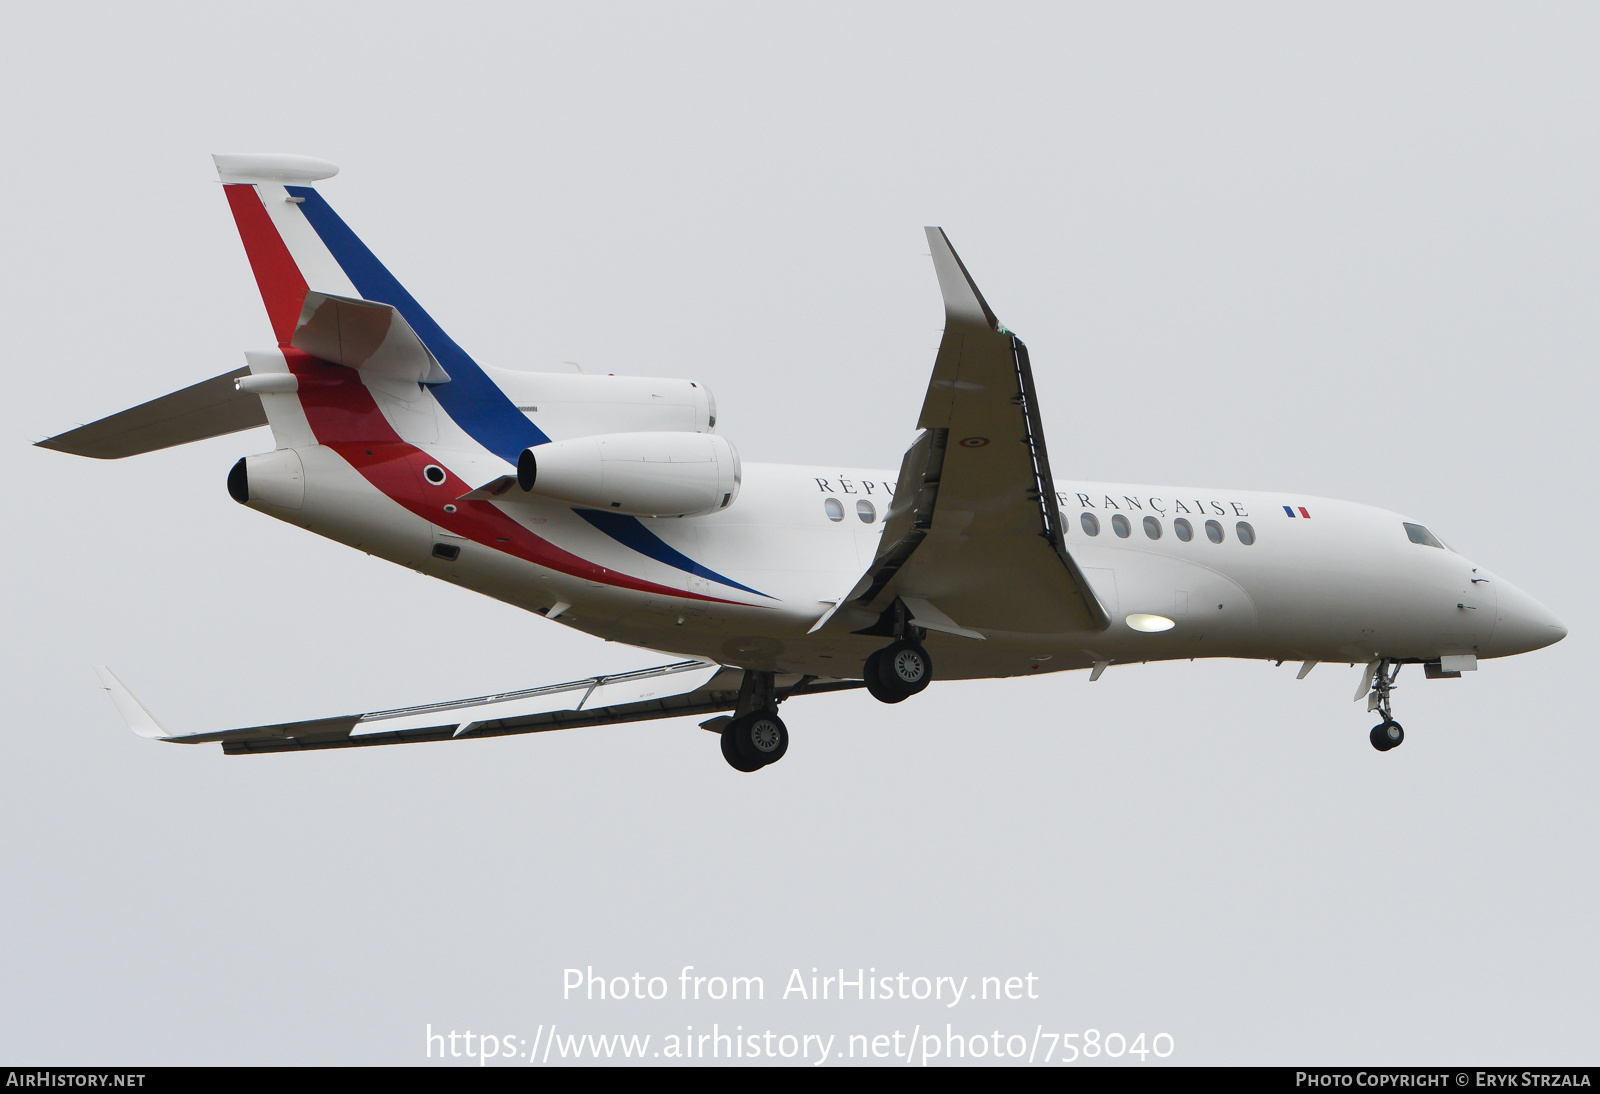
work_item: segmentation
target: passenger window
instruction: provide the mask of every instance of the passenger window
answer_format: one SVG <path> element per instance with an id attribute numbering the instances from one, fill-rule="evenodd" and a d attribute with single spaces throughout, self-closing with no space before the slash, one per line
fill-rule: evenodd
<path id="1" fill-rule="evenodd" d="M 1205 523 L 1205 528 L 1207 535 L 1211 542 L 1218 544 L 1223 542 L 1224 534 L 1220 523 L 1214 520 L 1207 520 Z"/>
<path id="2" fill-rule="evenodd" d="M 1080 519 L 1081 525 L 1085 533 L 1090 536 L 1097 536 L 1100 532 L 1100 524 L 1096 515 L 1088 512 L 1083 512 Z"/>
<path id="3" fill-rule="evenodd" d="M 1112 523 L 1113 529 L 1116 535 L 1121 538 L 1126 538 L 1130 535 L 1131 529 L 1130 523 L 1126 517 L 1120 513 L 1112 516 Z"/>
<path id="4" fill-rule="evenodd" d="M 1148 538 L 1152 540 L 1158 540 L 1161 538 L 1163 529 L 1159 520 L 1153 516 L 1146 516 L 1143 520 L 1143 524 L 1144 530 Z"/>
<path id="5" fill-rule="evenodd" d="M 864 523 L 870 524 L 874 522 L 876 517 L 875 508 L 872 502 L 864 499 L 858 501 L 856 505 L 857 514 L 860 520 Z"/>
<path id="6" fill-rule="evenodd" d="M 1239 540 L 1244 545 L 1252 545 L 1255 541 L 1255 534 L 1252 525 L 1246 522 L 1239 522 L 1236 526 L 1236 533 Z"/>
<path id="7" fill-rule="evenodd" d="M 831 521 L 838 522 L 843 519 L 844 512 L 842 504 L 835 498 L 830 498 L 825 499 L 824 506 L 826 514 Z"/>
<path id="8" fill-rule="evenodd" d="M 1423 526 L 1406 522 L 1404 527 L 1411 542 L 1422 545 L 1443 549 L 1443 546 L 1437 538 Z"/>
<path id="9" fill-rule="evenodd" d="M 1193 531 L 1191 523 L 1185 518 L 1179 517 L 1174 520 L 1174 529 L 1175 533 L 1180 540 L 1184 542 L 1190 542 L 1193 536 Z"/>

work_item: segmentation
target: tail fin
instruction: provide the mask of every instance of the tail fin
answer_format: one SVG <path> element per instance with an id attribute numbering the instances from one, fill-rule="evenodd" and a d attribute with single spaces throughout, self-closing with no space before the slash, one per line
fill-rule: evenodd
<path id="1" fill-rule="evenodd" d="M 442 410 L 485 448 L 514 464 L 522 450 L 548 440 L 463 349 L 454 342 L 309 184 L 338 173 L 335 165 L 297 155 L 229 154 L 213 156 L 279 346 L 361 369 L 366 374 L 426 383 Z"/>
<path id="2" fill-rule="evenodd" d="M 280 348 L 297 348 L 320 359 L 396 379 L 435 384 L 451 379 L 397 308 L 380 296 L 364 299 L 335 254 L 300 207 L 313 200 L 315 213 L 338 220 L 314 190 L 299 185 L 291 189 L 274 180 L 313 181 L 336 174 L 334 165 L 304 157 L 253 155 L 226 155 L 214 157 Z"/>
<path id="3" fill-rule="evenodd" d="M 279 346 L 290 347 L 312 280 L 321 291 L 339 295 L 357 295 L 348 279 L 290 202 L 285 182 L 307 183 L 334 176 L 339 169 L 332 164 L 302 156 L 246 154 L 226 154 L 213 157 Z"/>

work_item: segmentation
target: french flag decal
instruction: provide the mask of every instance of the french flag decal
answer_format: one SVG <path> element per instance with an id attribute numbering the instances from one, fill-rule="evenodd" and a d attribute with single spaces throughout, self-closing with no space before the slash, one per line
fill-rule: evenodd
<path id="1" fill-rule="evenodd" d="M 1298 514 L 1295 509 L 1288 505 L 1283 505 L 1285 512 L 1291 519 L 1297 516 L 1310 520 L 1310 515 L 1308 511 L 1305 507 L 1298 507 Z"/>

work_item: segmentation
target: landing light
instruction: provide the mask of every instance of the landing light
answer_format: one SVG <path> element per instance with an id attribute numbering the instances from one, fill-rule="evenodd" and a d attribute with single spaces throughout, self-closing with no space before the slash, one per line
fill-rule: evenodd
<path id="1" fill-rule="evenodd" d="M 1158 615 L 1137 613 L 1128 615 L 1125 620 L 1128 626 L 1137 631 L 1152 633 L 1167 631 L 1175 626 L 1174 620 Z"/>

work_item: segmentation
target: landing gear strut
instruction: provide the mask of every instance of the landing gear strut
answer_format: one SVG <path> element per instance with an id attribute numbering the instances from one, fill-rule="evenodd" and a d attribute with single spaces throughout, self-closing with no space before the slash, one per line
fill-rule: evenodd
<path id="1" fill-rule="evenodd" d="M 776 713 L 777 700 L 774 684 L 774 673 L 746 670 L 741 685 L 734 716 L 721 730 L 721 750 L 726 761 L 738 771 L 753 772 L 782 758 L 789 744 L 789 735 L 786 727 Z"/>
<path id="2" fill-rule="evenodd" d="M 1401 667 L 1399 663 L 1386 658 L 1380 659 L 1373 674 L 1371 691 L 1368 702 L 1369 712 L 1377 710 L 1384 720 L 1370 731 L 1369 740 L 1373 747 L 1380 752 L 1387 752 L 1404 742 L 1404 729 L 1393 717 L 1391 707 L 1391 694 Z"/>

